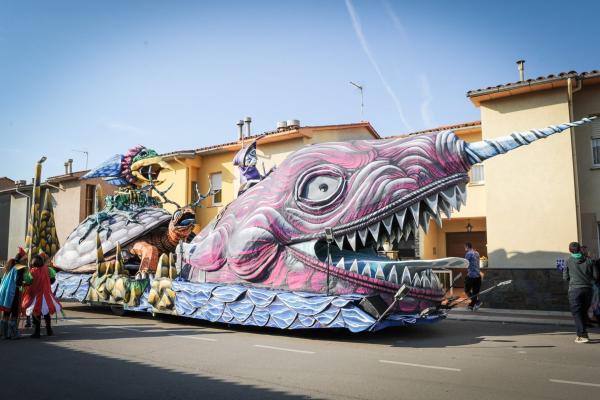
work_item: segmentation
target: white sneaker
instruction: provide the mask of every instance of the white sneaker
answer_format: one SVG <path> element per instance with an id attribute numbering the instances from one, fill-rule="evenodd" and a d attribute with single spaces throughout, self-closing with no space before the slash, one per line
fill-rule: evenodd
<path id="1" fill-rule="evenodd" d="M 589 341 L 589 339 L 585 337 L 582 337 L 578 336 L 574 341 L 574 342 L 579 344 L 584 343 L 588 343 Z"/>
<path id="2" fill-rule="evenodd" d="M 473 311 L 476 311 L 481 307 L 482 303 L 481 301 L 480 301 L 476 303 L 473 308 Z"/>

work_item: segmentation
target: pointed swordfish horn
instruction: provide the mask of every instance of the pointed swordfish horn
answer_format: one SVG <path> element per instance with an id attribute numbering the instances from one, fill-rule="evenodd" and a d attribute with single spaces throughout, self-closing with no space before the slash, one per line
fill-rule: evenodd
<path id="1" fill-rule="evenodd" d="M 591 122 L 598 117 L 594 116 L 586 118 L 580 120 L 547 127 L 542 129 L 535 129 L 523 132 L 515 132 L 508 136 L 505 136 L 494 139 L 489 139 L 478 142 L 465 144 L 465 150 L 469 162 L 473 165 L 500 154 L 503 154 L 520 146 L 527 145 L 536 140 L 542 139 L 570 128 L 579 126 Z"/>

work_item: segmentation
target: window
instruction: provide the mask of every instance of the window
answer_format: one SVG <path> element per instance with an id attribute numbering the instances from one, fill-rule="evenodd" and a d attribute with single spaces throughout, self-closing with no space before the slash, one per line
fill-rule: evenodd
<path id="1" fill-rule="evenodd" d="M 600 124 L 597 120 L 591 123 L 592 131 L 591 143 L 592 155 L 592 167 L 600 167 Z"/>
<path id="2" fill-rule="evenodd" d="M 210 180 L 212 188 L 213 191 L 220 190 L 212 196 L 212 204 L 213 206 L 220 205 L 222 201 L 222 191 L 221 193 L 222 185 L 222 175 L 219 171 L 219 173 L 214 173 L 210 175 Z"/>
<path id="3" fill-rule="evenodd" d="M 482 164 L 476 164 L 472 166 L 470 173 L 470 183 L 473 184 L 482 184 L 485 182 L 484 165 Z"/>
<path id="4" fill-rule="evenodd" d="M 96 185 L 86 185 L 86 190 L 85 207 L 86 217 L 93 214 L 97 212 L 96 205 L 95 196 L 96 198 Z"/>
<path id="5" fill-rule="evenodd" d="M 600 137 L 592 137 L 591 141 L 592 151 L 592 165 L 595 167 L 600 167 Z"/>

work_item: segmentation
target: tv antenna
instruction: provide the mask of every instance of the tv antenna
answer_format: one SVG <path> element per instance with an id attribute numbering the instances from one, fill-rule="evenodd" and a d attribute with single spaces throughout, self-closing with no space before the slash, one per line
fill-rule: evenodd
<path id="1" fill-rule="evenodd" d="M 364 95 L 363 91 L 364 87 L 352 81 L 348 82 L 355 87 L 359 90 L 360 90 L 361 100 L 361 113 L 360 111 L 361 117 L 361 121 L 363 120 L 364 106 Z"/>
<path id="2" fill-rule="evenodd" d="M 76 152 L 85 154 L 86 161 L 85 162 L 85 170 L 89 169 L 88 168 L 89 151 L 83 150 L 72 149 L 73 152 Z"/>

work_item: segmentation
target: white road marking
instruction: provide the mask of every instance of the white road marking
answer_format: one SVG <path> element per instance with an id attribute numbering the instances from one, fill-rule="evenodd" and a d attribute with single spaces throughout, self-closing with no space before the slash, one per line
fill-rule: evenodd
<path id="1" fill-rule="evenodd" d="M 70 319 L 66 318 L 58 321 L 64 322 L 62 321 L 66 322 L 70 322 L 77 323 L 81 324 L 85 322 L 74 319 Z"/>
<path id="2" fill-rule="evenodd" d="M 139 332 L 143 332 L 145 331 L 140 329 L 122 326 L 98 326 L 94 328 L 97 329 L 118 329 L 132 331 Z"/>
<path id="3" fill-rule="evenodd" d="M 306 354 L 314 354 L 316 353 L 312 351 L 300 350 L 285 348 L 272 346 L 262 345 L 254 345 L 254 347 L 267 349 L 283 351 L 299 353 Z"/>
<path id="4" fill-rule="evenodd" d="M 599 387 L 600 387 L 600 384 L 590 383 L 584 382 L 572 381 L 553 379 L 549 379 L 549 381 L 554 383 L 569 384 L 582 386 Z"/>
<path id="5" fill-rule="evenodd" d="M 197 340 L 204 341 L 216 342 L 217 340 L 218 339 L 202 337 L 198 336 L 187 335 L 169 334 L 169 336 L 172 336 L 181 338 Z"/>
<path id="6" fill-rule="evenodd" d="M 447 367 L 428 365 L 418 364 L 386 360 L 379 360 L 379 362 L 383 363 L 399 365 L 416 367 L 432 369 L 443 370 L 448 371 L 459 372 L 462 370 L 458 368 L 455 368 Z"/>

